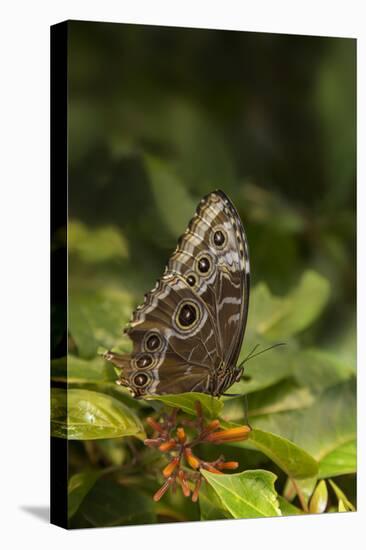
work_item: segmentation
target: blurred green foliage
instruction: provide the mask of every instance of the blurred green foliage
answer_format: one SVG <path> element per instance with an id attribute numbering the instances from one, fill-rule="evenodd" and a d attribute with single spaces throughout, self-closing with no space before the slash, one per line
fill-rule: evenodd
<path id="1" fill-rule="evenodd" d="M 61 334 L 54 338 L 54 435 L 73 434 L 78 441 L 69 442 L 69 526 L 78 527 L 301 513 L 300 507 L 313 512 L 354 510 L 356 461 L 355 338 L 355 40 L 345 39 L 94 23 L 69 22 L 69 359 L 56 356 Z M 238 459 L 240 474 L 218 476 L 207 473 L 199 504 L 169 493 L 157 504 L 149 497 L 161 484 L 159 456 L 140 442 L 145 417 L 164 405 L 179 404 L 187 414 L 195 413 L 193 396 L 171 396 L 153 401 L 136 401 L 114 384 L 115 372 L 97 354 L 106 348 L 128 351 L 130 344 L 121 332 L 133 309 L 158 278 L 201 197 L 216 188 L 222 188 L 235 203 L 247 231 L 250 248 L 252 287 L 248 324 L 241 359 L 257 344 L 287 343 L 247 363 L 244 379 L 231 388 L 231 392 L 248 394 L 250 424 L 255 428 L 249 441 L 218 446 L 226 456 Z M 202 396 L 207 415 L 220 415 L 228 424 L 245 422 L 245 406 L 243 398 L 225 398 L 223 405 Z M 63 422 L 66 379 L 72 403 L 68 425 Z M 329 486 L 319 480 L 337 477 Z M 242 500 L 231 498 L 234 491 Z"/>

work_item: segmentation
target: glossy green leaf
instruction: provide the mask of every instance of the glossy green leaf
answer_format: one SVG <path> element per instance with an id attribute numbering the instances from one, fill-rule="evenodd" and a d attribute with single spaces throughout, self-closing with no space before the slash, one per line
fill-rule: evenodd
<path id="1" fill-rule="evenodd" d="M 285 472 L 291 477 L 300 479 L 312 477 L 316 475 L 318 471 L 318 464 L 307 452 L 292 442 L 273 433 L 266 432 L 258 429 L 253 429 L 250 435 L 249 443 L 262 452 L 272 460 Z"/>
<path id="2" fill-rule="evenodd" d="M 102 473 L 102 470 L 95 470 L 91 471 L 87 471 L 75 474 L 69 478 L 68 485 L 68 517 L 69 519 L 74 516 L 85 497 L 92 488 Z"/>
<path id="3" fill-rule="evenodd" d="M 141 438 L 145 436 L 141 422 L 135 413 L 116 399 L 108 395 L 84 389 L 69 389 L 67 393 L 61 389 L 53 389 L 51 393 L 51 432 L 53 436 L 70 439 L 87 440 L 129 436 Z"/>
<path id="4" fill-rule="evenodd" d="M 276 477 L 273 473 L 263 470 L 249 470 L 238 474 L 226 475 L 213 474 L 205 470 L 201 470 L 202 474 L 214 490 L 219 498 L 224 508 L 235 518 L 248 518 L 277 516 L 282 515 L 277 498 L 277 494 L 274 487 Z"/>
<path id="5" fill-rule="evenodd" d="M 305 329 L 321 314 L 328 300 L 330 292 L 330 286 L 328 281 L 324 277 L 313 271 L 307 271 L 302 277 L 297 287 L 286 296 L 282 298 L 272 296 L 268 288 L 263 284 L 258 285 L 254 290 L 251 300 L 251 306 L 250 315 L 248 323 L 254 328 L 258 334 L 263 335 L 272 340 L 284 339 Z"/>
<path id="6" fill-rule="evenodd" d="M 96 292 L 71 289 L 69 301 L 69 330 L 72 338 L 76 345 L 78 353 L 82 358 L 94 358 L 97 353 L 98 347 L 101 346 L 105 349 L 109 349 L 113 347 L 130 317 L 133 307 L 131 296 L 127 293 L 111 289 L 106 290 L 102 292 Z"/>
<path id="7" fill-rule="evenodd" d="M 124 487 L 110 480 L 99 479 L 84 500 L 80 507 L 77 515 L 79 520 L 84 522 L 83 526 L 96 527 L 109 527 L 121 525 L 148 524 L 156 522 L 152 498 L 145 495 L 134 488 Z"/>
<path id="8" fill-rule="evenodd" d="M 205 417 L 212 418 L 218 417 L 223 407 L 223 402 L 217 398 L 213 397 L 209 395 L 197 392 L 190 392 L 192 393 L 159 395 L 148 397 L 145 399 L 161 402 L 170 407 L 176 407 L 187 413 L 195 416 L 197 415 L 196 408 L 196 402 L 199 401 L 201 405 L 203 414 Z"/>
<path id="9" fill-rule="evenodd" d="M 349 500 L 344 493 L 339 487 L 333 480 L 329 480 L 329 482 L 338 500 L 338 505 L 343 509 L 339 511 L 355 511 L 355 507 L 353 505 Z"/>
<path id="10" fill-rule="evenodd" d="M 309 505 L 309 512 L 313 514 L 318 513 L 323 513 L 326 509 L 328 501 L 328 493 L 326 484 L 324 480 L 321 480 L 316 487 L 314 492 L 310 500 Z"/>
<path id="11" fill-rule="evenodd" d="M 356 441 L 355 439 L 340 445 L 322 457 L 319 463 L 319 477 L 324 478 L 333 477 L 346 474 L 355 473 L 357 468 L 357 454 Z"/>

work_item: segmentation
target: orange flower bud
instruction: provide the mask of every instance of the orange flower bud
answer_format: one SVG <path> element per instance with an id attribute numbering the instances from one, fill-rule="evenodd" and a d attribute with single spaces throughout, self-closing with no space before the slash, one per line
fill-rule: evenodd
<path id="1" fill-rule="evenodd" d="M 238 468 L 239 464 L 238 462 L 234 461 L 228 461 L 230 462 L 225 462 L 218 464 L 217 468 L 231 470 Z"/>
<path id="2" fill-rule="evenodd" d="M 170 439 L 169 441 L 163 443 L 159 446 L 159 450 L 163 452 L 165 452 L 169 451 L 175 447 L 176 446 L 176 442 L 174 439 Z"/>
<path id="3" fill-rule="evenodd" d="M 149 425 L 151 427 L 155 430 L 159 432 L 159 433 L 163 433 L 165 431 L 162 425 L 156 421 L 151 417 L 147 417 L 146 420 L 146 421 Z"/>
<path id="4" fill-rule="evenodd" d="M 185 477 L 185 472 L 184 474 L 183 470 L 180 470 L 178 474 L 179 479 L 181 484 L 183 494 L 185 497 L 189 497 L 190 495 L 190 490 L 189 486 Z"/>
<path id="5" fill-rule="evenodd" d="M 251 429 L 249 426 L 238 426 L 240 427 L 231 428 L 208 434 L 206 439 L 214 443 L 231 441 L 232 442 L 236 441 L 240 441 L 248 439 Z"/>
<path id="6" fill-rule="evenodd" d="M 153 499 L 155 502 L 159 501 L 166 492 L 171 484 L 172 484 L 174 480 L 173 478 L 169 478 L 155 494 L 154 493 Z"/>
<path id="7" fill-rule="evenodd" d="M 192 495 L 192 502 L 196 502 L 198 500 L 199 492 L 202 482 L 202 477 L 200 476 L 196 483 L 196 485 Z"/>
<path id="8" fill-rule="evenodd" d="M 203 462 L 202 465 L 202 467 L 212 473 L 219 474 L 223 474 L 223 472 L 222 472 L 213 466 L 209 463 Z"/>
<path id="9" fill-rule="evenodd" d="M 178 427 L 177 430 L 177 436 L 179 443 L 184 444 L 186 440 L 186 436 L 185 431 L 183 427 Z"/>
<path id="10" fill-rule="evenodd" d="M 176 457 L 171 460 L 171 461 L 163 470 L 163 476 L 167 478 L 172 474 L 178 465 L 180 460 L 180 457 Z"/>
<path id="11" fill-rule="evenodd" d="M 214 419 L 216 420 L 213 420 L 206 426 L 204 431 L 206 432 L 210 432 L 214 430 L 220 426 L 220 422 L 218 419 Z"/>
<path id="12" fill-rule="evenodd" d="M 193 454 L 190 448 L 185 448 L 184 450 L 184 454 L 187 461 L 190 466 L 194 469 L 198 469 L 200 466 L 200 460 L 194 455 Z"/>

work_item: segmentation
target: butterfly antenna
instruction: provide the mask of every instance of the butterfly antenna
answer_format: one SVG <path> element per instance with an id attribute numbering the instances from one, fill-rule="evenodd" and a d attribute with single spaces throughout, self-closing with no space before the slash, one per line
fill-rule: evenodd
<path id="1" fill-rule="evenodd" d="M 259 346 L 259 344 L 255 345 L 251 352 L 250 352 L 238 366 L 238 368 L 242 368 L 246 362 L 253 358 L 258 356 L 265 352 L 277 347 L 282 346 L 287 344 L 285 343 L 278 343 L 262 350 L 257 353 L 255 353 L 256 350 Z M 247 408 L 248 410 L 247 395 L 245 394 L 235 394 L 223 393 L 222 396 L 231 397 L 245 397 L 245 408 L 246 420 L 247 418 Z"/>
<path id="2" fill-rule="evenodd" d="M 253 349 L 244 359 L 239 365 L 238 367 L 241 368 L 246 362 L 255 357 L 257 357 L 262 354 L 270 350 L 280 346 L 286 345 L 286 343 L 277 343 L 256 353 L 255 354 L 255 350 L 259 347 L 258 343 Z"/>
<path id="3" fill-rule="evenodd" d="M 247 362 L 252 356 L 255 352 L 256 350 L 259 346 L 259 344 L 256 344 L 254 347 L 245 358 L 241 363 L 240 362 L 239 368 Z"/>

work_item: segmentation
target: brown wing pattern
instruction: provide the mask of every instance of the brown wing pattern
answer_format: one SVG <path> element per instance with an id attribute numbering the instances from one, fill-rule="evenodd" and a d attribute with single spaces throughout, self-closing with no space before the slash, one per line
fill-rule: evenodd
<path id="1" fill-rule="evenodd" d="M 216 320 L 218 335 L 217 343 L 224 363 L 230 367 L 235 366 L 239 355 L 245 330 L 249 301 L 249 253 L 245 233 L 239 216 L 234 206 L 225 194 L 221 191 L 217 191 L 210 194 L 202 200 L 196 212 L 187 229 L 180 239 L 177 247 L 169 261 L 168 267 L 169 271 L 180 273 L 188 280 L 190 275 L 196 279 L 193 289 L 205 302 Z M 212 269 L 205 273 L 201 271 L 199 261 L 207 256 L 212 263 Z M 221 234 L 225 237 L 223 243 L 219 245 Z"/>
<path id="2" fill-rule="evenodd" d="M 177 274 L 167 273 L 158 282 L 155 288 L 145 296 L 145 303 L 135 311 L 126 332 L 133 341 L 133 351 L 131 356 L 122 356 L 109 352 L 105 357 L 122 368 L 121 382 L 131 388 L 137 397 L 145 394 L 178 393 L 192 391 L 208 392 L 210 379 L 219 361 L 219 357 L 216 352 L 214 326 L 207 307 L 200 297 L 194 295 L 186 281 Z"/>
<path id="3" fill-rule="evenodd" d="M 240 218 L 231 202 L 222 191 L 215 191 L 203 199 L 171 257 L 164 274 L 153 290 L 146 294 L 144 304 L 137 308 L 126 331 L 133 342 L 133 353 L 124 357 L 109 351 L 105 357 L 121 369 L 120 383 L 127 386 L 137 398 L 147 394 L 178 393 L 196 391 L 220 395 L 233 383 L 237 374 L 235 368 L 245 329 L 249 296 L 249 257 L 246 239 Z"/>

